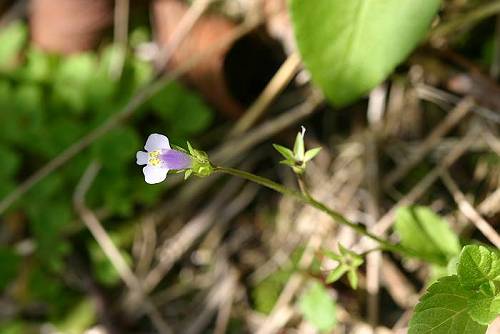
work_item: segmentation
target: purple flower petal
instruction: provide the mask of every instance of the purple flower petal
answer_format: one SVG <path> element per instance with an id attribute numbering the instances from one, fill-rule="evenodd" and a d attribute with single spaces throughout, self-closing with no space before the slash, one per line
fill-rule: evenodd
<path id="1" fill-rule="evenodd" d="M 177 170 L 181 170 L 190 168 L 192 164 L 192 160 L 190 156 L 180 151 L 174 150 L 163 150 L 160 156 L 161 161 L 163 166 L 169 169 Z"/>
<path id="2" fill-rule="evenodd" d="M 145 145 L 145 148 L 147 152 L 164 149 L 170 149 L 169 141 L 167 137 L 163 135 L 159 134 L 151 134 L 148 138 Z"/>
<path id="3" fill-rule="evenodd" d="M 143 168 L 143 172 L 145 177 L 145 181 L 149 184 L 156 184 L 161 182 L 164 181 L 167 175 L 169 169 L 160 167 L 148 165 Z"/>
<path id="4" fill-rule="evenodd" d="M 149 156 L 147 152 L 139 151 L 136 154 L 136 163 L 139 165 L 144 165 L 148 163 Z"/>

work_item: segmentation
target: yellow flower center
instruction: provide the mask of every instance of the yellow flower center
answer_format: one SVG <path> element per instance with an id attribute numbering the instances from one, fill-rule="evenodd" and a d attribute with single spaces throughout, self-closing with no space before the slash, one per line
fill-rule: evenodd
<path id="1" fill-rule="evenodd" d="M 155 151 L 149 152 L 149 164 L 153 166 L 158 166 L 160 163 L 161 162 L 159 158 L 160 152 L 161 151 L 157 150 Z"/>

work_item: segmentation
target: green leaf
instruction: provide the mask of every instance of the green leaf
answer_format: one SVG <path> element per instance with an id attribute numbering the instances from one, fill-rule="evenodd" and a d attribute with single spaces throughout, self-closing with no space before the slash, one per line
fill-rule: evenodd
<path id="1" fill-rule="evenodd" d="M 320 283 L 315 281 L 305 292 L 301 297 L 299 301 L 299 307 L 305 319 L 315 326 L 319 331 L 330 332 L 335 326 L 337 321 L 336 318 L 336 306 L 333 299 L 325 288 Z"/>
<path id="2" fill-rule="evenodd" d="M 500 315 L 500 296 L 496 296 L 495 298 L 490 305 L 490 311 L 496 314 L 497 316 Z"/>
<path id="3" fill-rule="evenodd" d="M 342 256 L 335 253 L 329 250 L 323 250 L 323 254 L 329 258 L 336 261 L 340 261 L 342 260 Z"/>
<path id="4" fill-rule="evenodd" d="M 273 144 L 273 146 L 286 160 L 293 161 L 293 152 L 289 149 L 281 145 L 275 144 Z"/>
<path id="5" fill-rule="evenodd" d="M 55 324 L 57 328 L 61 333 L 72 334 L 77 334 L 86 332 L 86 330 L 94 324 L 96 320 L 96 310 L 95 303 L 90 299 L 84 299 L 79 303 L 74 306 L 68 313 L 64 319 Z"/>
<path id="6" fill-rule="evenodd" d="M 442 265 L 446 265 L 451 258 L 460 252 L 460 248 L 458 239 L 445 221 L 426 207 L 416 206 L 399 208 L 396 213 L 395 231 L 400 235 L 402 245 L 412 251 L 420 257 L 429 261 Z"/>
<path id="7" fill-rule="evenodd" d="M 469 315 L 470 308 L 468 300 L 473 297 L 475 293 L 466 289 L 461 285 L 457 276 L 453 275 L 442 278 L 429 287 L 427 291 L 416 306 L 413 316 L 409 323 L 409 329 L 408 334 L 424 334 L 428 333 L 437 334 L 481 334 L 486 332 L 486 326 L 478 323 Z"/>
<path id="8" fill-rule="evenodd" d="M 0 292 L 16 277 L 20 264 L 21 260 L 20 256 L 15 253 L 11 248 L 0 247 Z"/>
<path id="9" fill-rule="evenodd" d="M 6 146 L 0 145 L 0 160 L 1 164 L 0 173 L 0 179 L 4 177 L 8 177 L 15 173 L 20 165 L 20 159 L 18 155 Z"/>
<path id="10" fill-rule="evenodd" d="M 440 6 L 440 0 L 316 0 L 312 1 L 298 0 L 291 0 L 291 15 L 298 46 L 305 64 L 311 73 L 313 79 L 323 90 L 328 98 L 336 105 L 342 106 L 352 102 L 379 84 L 404 60 L 423 38 Z"/>
<path id="11" fill-rule="evenodd" d="M 33 203 L 28 212 L 30 220 L 30 228 L 32 233 L 36 240 L 36 245 L 37 249 L 36 256 L 47 268 L 54 272 L 61 272 L 65 267 L 64 258 L 71 250 L 71 245 L 67 240 L 62 237 L 62 232 L 71 222 L 72 217 L 69 204 L 61 200 L 50 202 L 43 198 L 37 203 Z M 39 189 L 43 183 L 40 183 L 37 188 Z"/>
<path id="12" fill-rule="evenodd" d="M 25 65 L 19 68 L 16 72 L 19 76 L 21 81 L 40 82 L 49 82 L 54 71 L 55 64 L 57 59 L 56 56 L 50 55 L 36 48 L 30 48 L 26 53 L 26 61 Z"/>
<path id="13" fill-rule="evenodd" d="M 133 128 L 126 126 L 121 126 L 111 131 L 104 136 L 93 146 L 92 150 L 93 156 L 102 163 L 104 167 L 116 170 L 122 169 L 124 165 L 134 160 L 137 149 L 140 147 L 140 139 L 136 132 Z"/>
<path id="14" fill-rule="evenodd" d="M 54 74 L 54 86 L 52 102 L 57 109 L 72 112 L 78 114 L 84 112 L 87 106 L 90 83 L 98 69 L 98 61 L 95 55 L 88 53 L 81 53 L 83 54 L 74 55 L 64 59 Z"/>
<path id="15" fill-rule="evenodd" d="M 14 23 L 13 23 L 6 27 L 3 27 L 0 32 L 0 70 L 8 70 L 12 68 L 15 64 L 21 50 L 21 49 L 27 40 L 28 32 L 26 25 L 19 21 Z"/>
<path id="16" fill-rule="evenodd" d="M 304 158 L 304 162 L 307 162 L 313 159 L 318 155 L 321 150 L 321 147 L 319 147 L 311 149 L 306 152 L 305 153 Z"/>
<path id="17" fill-rule="evenodd" d="M 477 245 L 466 245 L 463 249 L 460 255 L 457 269 L 457 273 L 461 283 L 465 287 L 469 289 L 478 289 L 483 284 L 489 281 L 500 281 L 500 258 L 499 254 L 483 246 Z"/>
<path id="18" fill-rule="evenodd" d="M 198 133 L 208 127 L 212 121 L 213 117 L 213 113 L 206 105 L 200 97 L 177 83 L 170 83 L 156 94 L 151 100 L 151 104 L 154 112 L 162 119 L 169 122 L 172 129 L 173 137 L 177 136 L 181 137 L 187 135 Z"/>
<path id="19" fill-rule="evenodd" d="M 477 293 L 468 300 L 469 313 L 470 317 L 480 324 L 487 325 L 493 321 L 500 313 L 499 305 L 500 303 L 500 296 L 489 296 L 481 293 Z"/>

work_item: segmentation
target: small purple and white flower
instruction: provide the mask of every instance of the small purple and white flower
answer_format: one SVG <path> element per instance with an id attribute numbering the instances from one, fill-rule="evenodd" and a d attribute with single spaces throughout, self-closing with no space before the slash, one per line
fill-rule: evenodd
<path id="1" fill-rule="evenodd" d="M 151 134 L 148 138 L 144 147 L 147 152 L 142 151 L 138 151 L 136 155 L 137 163 L 139 165 L 146 165 L 143 169 L 145 180 L 148 184 L 155 184 L 164 181 L 169 170 L 182 170 L 191 168 L 192 164 L 192 158 L 187 154 L 177 150 L 171 149 L 168 138 L 166 136 L 159 134 Z"/>

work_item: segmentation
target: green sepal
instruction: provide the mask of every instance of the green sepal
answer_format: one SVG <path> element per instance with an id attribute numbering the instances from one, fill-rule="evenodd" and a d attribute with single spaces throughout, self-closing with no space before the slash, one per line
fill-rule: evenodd
<path id="1" fill-rule="evenodd" d="M 348 268 L 343 264 L 339 264 L 336 268 L 329 273 L 325 281 L 326 281 L 327 284 L 330 284 L 336 281 L 342 277 L 348 270 Z"/>
<path id="2" fill-rule="evenodd" d="M 299 132 L 296 137 L 294 148 L 293 152 L 296 160 L 303 163 L 304 159 L 305 152 L 304 145 L 304 132 Z"/>
<path id="3" fill-rule="evenodd" d="M 358 285 L 358 279 L 357 270 L 353 268 L 351 268 L 347 273 L 347 277 L 352 289 L 356 290 Z"/>
<path id="4" fill-rule="evenodd" d="M 213 167 L 210 161 L 206 152 L 199 150 L 194 149 L 191 144 L 187 141 L 188 151 L 192 158 L 192 163 L 191 172 L 186 178 L 193 174 L 200 177 L 205 177 L 211 175 L 213 171 Z"/>
<path id="5" fill-rule="evenodd" d="M 171 145 L 172 148 L 178 151 L 180 151 L 184 153 L 189 154 L 189 152 L 185 149 L 184 148 L 177 145 Z"/>
<path id="6" fill-rule="evenodd" d="M 315 148 L 311 149 L 306 152 L 305 153 L 304 158 L 304 162 L 307 162 L 313 159 L 318 155 L 322 148 L 320 147 Z"/>
<path id="7" fill-rule="evenodd" d="M 293 161 L 294 159 L 294 153 L 289 149 L 281 145 L 276 144 L 272 144 L 275 149 L 288 161 Z"/>

